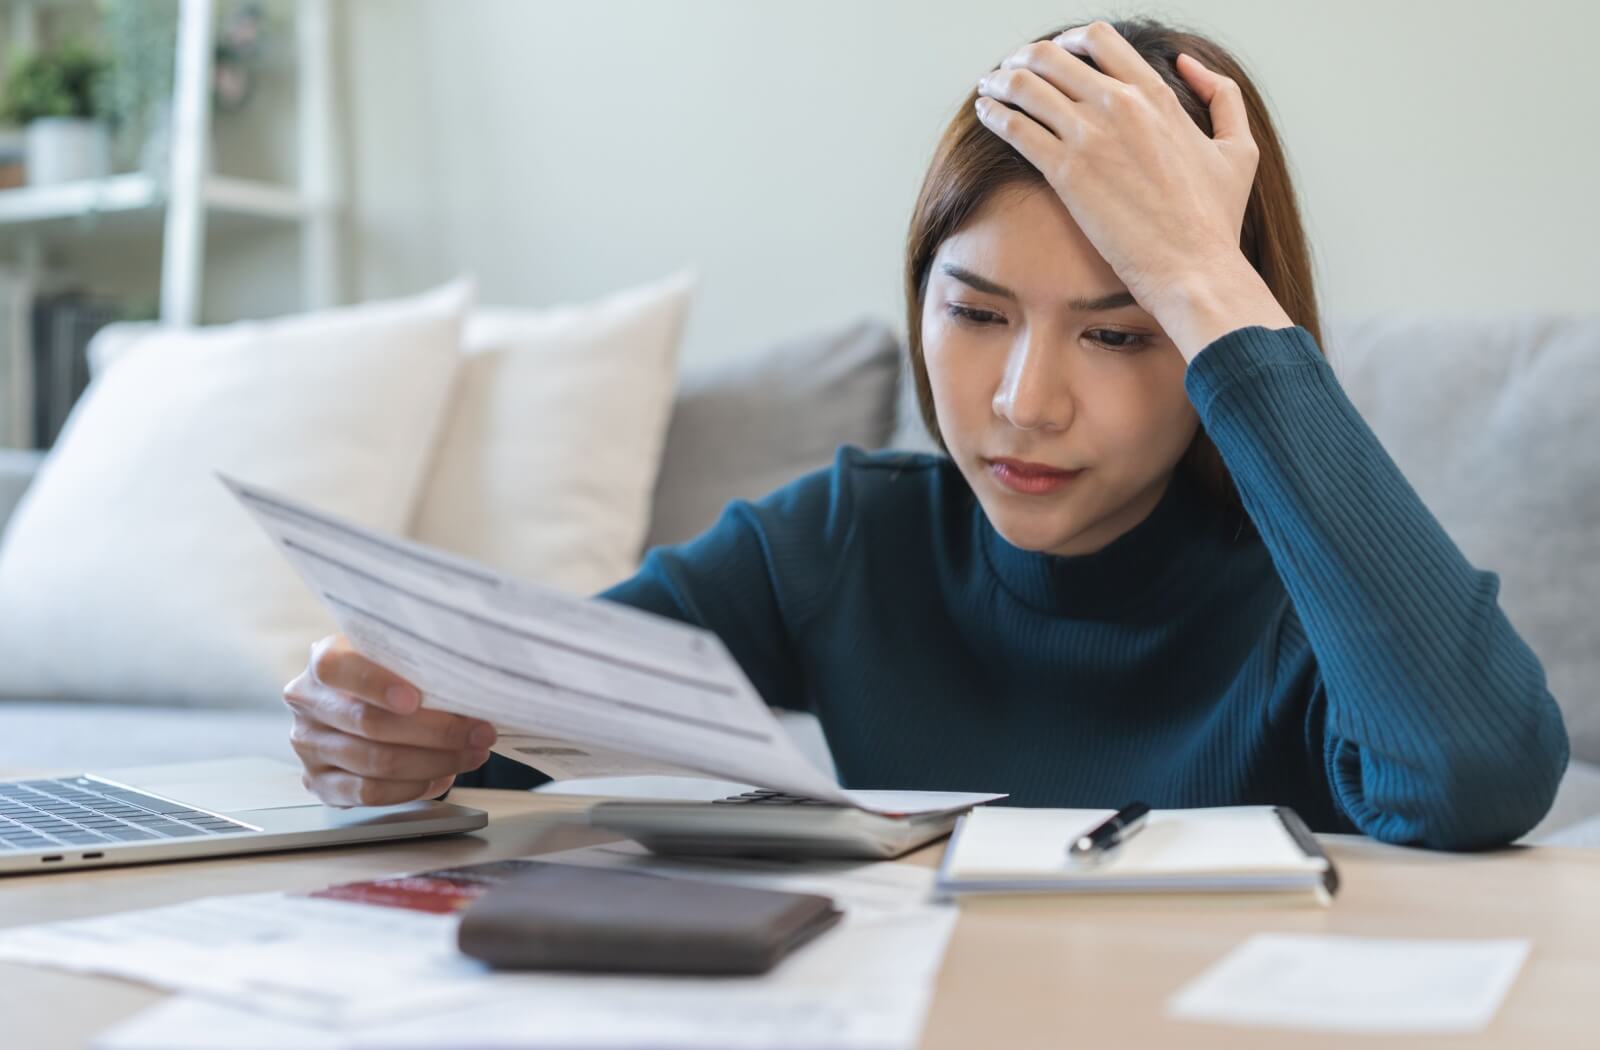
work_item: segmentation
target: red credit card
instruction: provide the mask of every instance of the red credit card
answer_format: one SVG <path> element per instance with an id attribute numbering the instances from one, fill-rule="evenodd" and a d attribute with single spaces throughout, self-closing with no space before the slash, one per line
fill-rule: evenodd
<path id="1" fill-rule="evenodd" d="M 463 910 L 492 886 L 513 876 L 535 862 L 523 860 L 507 860 L 339 884 L 300 895 L 306 897 L 349 901 L 437 914 L 448 914 Z"/>

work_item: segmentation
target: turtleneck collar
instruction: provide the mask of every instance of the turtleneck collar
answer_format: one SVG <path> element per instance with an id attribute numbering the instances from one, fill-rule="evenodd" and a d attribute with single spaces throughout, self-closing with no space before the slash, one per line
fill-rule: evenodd
<path id="1" fill-rule="evenodd" d="M 1141 522 L 1097 552 L 1069 557 L 1016 548 L 996 530 L 974 496 L 972 503 L 978 542 L 994 574 L 1016 598 L 1045 613 L 1076 618 L 1111 618 L 1151 601 L 1183 559 L 1187 542 L 1203 533 L 1215 520 L 1217 511 L 1184 470 L 1176 470 L 1156 506 Z"/>

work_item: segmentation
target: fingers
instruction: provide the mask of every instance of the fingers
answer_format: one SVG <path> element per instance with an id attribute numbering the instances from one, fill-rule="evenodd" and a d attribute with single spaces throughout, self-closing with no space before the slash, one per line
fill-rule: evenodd
<path id="1" fill-rule="evenodd" d="M 449 788 L 457 774 L 482 766 L 496 737 L 492 724 L 442 711 L 420 709 L 421 695 L 410 683 L 353 650 L 342 636 L 330 636 L 313 645 L 308 669 L 284 687 L 283 698 L 296 715 L 289 740 L 305 768 L 303 783 L 327 804 L 342 806 L 390 805 L 440 795 Z"/>
<path id="2" fill-rule="evenodd" d="M 343 732 L 378 742 L 454 751 L 489 748 L 496 741 L 496 731 L 491 723 L 437 710 L 420 709 L 408 714 L 398 714 L 326 686 L 304 674 L 285 686 L 284 700 L 296 713 Z"/>
<path id="3" fill-rule="evenodd" d="M 1166 86 L 1159 75 L 1138 51 L 1107 22 L 1096 21 L 1085 25 L 1072 28 L 1054 38 L 1052 42 L 1072 53 L 1090 57 L 1101 72 L 1124 83 L 1152 90 Z"/>
<path id="4" fill-rule="evenodd" d="M 290 734 L 291 744 L 307 769 L 332 769 L 380 781 L 410 781 L 424 787 L 429 782 L 476 768 L 487 761 L 489 750 L 476 748 L 447 750 L 377 742 L 350 734 L 306 718 L 297 718 Z"/>
<path id="5" fill-rule="evenodd" d="M 321 639 L 313 647 L 308 670 L 311 676 L 322 684 L 347 693 L 400 714 L 407 714 L 419 709 L 421 701 L 420 691 L 404 679 L 355 651 L 341 634 Z"/>
<path id="6" fill-rule="evenodd" d="M 435 798 L 450 787 L 454 777 L 444 777 L 428 781 L 396 781 L 365 778 L 340 770 L 325 770 L 308 774 L 303 779 L 308 789 L 328 805 L 344 807 L 394 805 L 415 800 Z"/>
<path id="7" fill-rule="evenodd" d="M 1012 146 L 1031 164 L 1048 177 L 1057 169 L 1062 142 L 1047 128 L 1033 119 L 1026 113 L 1012 109 L 988 97 L 979 97 L 974 104 L 978 117 L 985 126 Z"/>
<path id="8" fill-rule="evenodd" d="M 1046 128 L 1057 138 L 1066 139 L 1070 134 L 1075 118 L 1071 111 L 1072 103 L 1058 87 L 1029 68 L 1006 68 L 990 74 L 978 82 L 978 90 L 981 95 L 1018 108 Z"/>
<path id="9" fill-rule="evenodd" d="M 1117 116 L 1146 100 L 1145 89 L 1152 86 L 1145 77 L 1126 82 L 1106 75 L 1057 43 L 1065 38 L 1065 34 L 1052 41 L 1034 41 L 1006 57 L 999 68 L 978 81 L 978 93 L 1019 108 L 1066 143 L 1080 141 L 1084 114 L 1074 103 L 1089 104 Z M 1172 96 L 1172 91 L 1147 63 L 1134 52 L 1144 70 L 1153 77 L 1153 87 L 1163 95 Z M 1131 46 L 1118 35 L 1116 39 L 1131 50 Z"/>
<path id="10" fill-rule="evenodd" d="M 1212 71 L 1192 55 L 1180 53 L 1176 65 L 1178 71 L 1195 92 L 1198 98 L 1207 105 L 1210 113 L 1214 139 L 1255 145 L 1248 126 L 1247 111 L 1241 89 L 1235 80 Z"/>
<path id="11" fill-rule="evenodd" d="M 1033 73 L 1073 101 L 1089 100 L 1116 86 L 1116 82 L 1097 71 L 1076 56 L 1051 42 L 1032 42 L 1002 60 L 999 72 L 1010 70 L 1025 70 Z M 992 72 L 987 79 L 993 81 L 996 75 Z"/>

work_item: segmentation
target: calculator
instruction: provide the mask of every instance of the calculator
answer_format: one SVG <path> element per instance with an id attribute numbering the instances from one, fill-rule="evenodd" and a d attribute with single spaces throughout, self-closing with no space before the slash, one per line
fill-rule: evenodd
<path id="1" fill-rule="evenodd" d="M 756 790 L 709 801 L 628 800 L 600 802 L 589 811 L 589 824 L 632 840 L 655 853 L 671 855 L 751 856 L 792 859 L 823 858 L 854 858 L 880 860 L 897 857 L 949 834 L 960 813 L 946 812 L 889 817 L 832 802 L 766 790 Z"/>

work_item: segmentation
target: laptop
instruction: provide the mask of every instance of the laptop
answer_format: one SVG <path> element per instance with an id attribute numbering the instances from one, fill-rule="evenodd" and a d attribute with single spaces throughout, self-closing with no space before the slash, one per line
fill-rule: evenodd
<path id="1" fill-rule="evenodd" d="M 419 801 L 393 806 L 341 809 L 325 806 L 303 787 L 298 766 L 262 758 L 235 758 L 187 763 L 133 767 L 76 775 L 0 780 L 0 874 L 14 874 L 381 841 L 467 832 L 486 826 L 486 813 L 443 802 Z"/>

